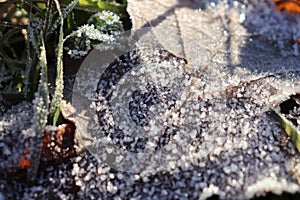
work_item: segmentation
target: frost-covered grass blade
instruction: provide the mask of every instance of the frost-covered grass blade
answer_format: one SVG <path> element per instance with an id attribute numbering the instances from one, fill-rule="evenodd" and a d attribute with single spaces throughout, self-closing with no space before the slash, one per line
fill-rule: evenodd
<path id="1" fill-rule="evenodd" d="M 63 60 L 62 62 L 63 56 L 63 16 L 60 7 L 59 2 L 56 0 L 55 1 L 59 15 L 61 20 L 60 25 L 59 37 L 57 57 L 57 71 L 56 80 L 55 84 L 56 86 L 52 102 L 51 101 L 50 113 L 53 117 L 53 125 L 56 125 L 59 116 L 61 103 L 63 96 L 63 90 L 64 86 L 63 79 Z"/>
<path id="2" fill-rule="evenodd" d="M 46 34 L 51 35 L 57 28 L 61 23 L 61 17 L 64 19 L 66 18 L 75 7 L 78 3 L 78 0 L 73 0 L 67 7 L 62 10 L 62 16 L 59 16 L 54 22 L 52 25 L 51 29 L 50 29 L 49 33 Z"/>
<path id="3" fill-rule="evenodd" d="M 44 129 L 47 123 L 48 114 L 49 98 L 49 93 L 47 83 L 48 83 L 47 76 L 47 69 L 46 52 L 44 42 L 45 41 L 41 40 L 42 44 L 38 64 L 41 69 L 41 77 L 39 83 L 38 90 L 35 94 L 35 98 L 33 101 L 33 106 L 34 114 L 32 120 L 34 135 L 31 146 L 30 151 L 30 166 L 27 173 L 27 180 L 28 184 L 32 184 L 35 180 L 38 170 L 40 158 L 40 149 L 42 144 L 42 140 Z"/>

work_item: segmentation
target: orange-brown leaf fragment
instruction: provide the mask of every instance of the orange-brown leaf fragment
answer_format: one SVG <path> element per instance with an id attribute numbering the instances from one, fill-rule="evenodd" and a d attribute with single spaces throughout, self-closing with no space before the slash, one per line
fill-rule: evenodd
<path id="1" fill-rule="evenodd" d="M 288 12 L 295 13 L 299 13 L 300 15 L 300 0 L 274 0 L 274 1 L 276 5 L 277 9 L 281 11 L 284 10 Z"/>
<path id="2" fill-rule="evenodd" d="M 28 158 L 29 153 L 29 149 L 27 148 L 25 151 L 25 152 L 21 159 L 20 164 L 19 163 L 20 168 L 25 169 L 23 168 L 28 168 L 30 165 L 30 160 Z"/>

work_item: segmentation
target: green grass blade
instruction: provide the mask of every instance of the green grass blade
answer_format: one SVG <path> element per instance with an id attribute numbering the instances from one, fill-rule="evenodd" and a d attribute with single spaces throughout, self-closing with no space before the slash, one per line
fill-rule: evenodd
<path id="1" fill-rule="evenodd" d="M 294 125 L 283 116 L 279 113 L 273 110 L 272 111 L 272 112 L 275 116 L 277 120 L 280 124 L 284 130 L 291 139 L 291 140 L 294 144 L 300 153 L 300 133 Z"/>

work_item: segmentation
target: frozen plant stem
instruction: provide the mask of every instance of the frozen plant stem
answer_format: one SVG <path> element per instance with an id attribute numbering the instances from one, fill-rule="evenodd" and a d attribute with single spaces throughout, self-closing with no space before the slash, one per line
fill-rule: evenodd
<path id="1" fill-rule="evenodd" d="M 61 106 L 61 102 L 63 97 L 63 90 L 64 86 L 63 79 L 63 65 L 62 61 L 63 55 L 63 17 L 58 0 L 54 0 L 61 20 L 60 24 L 59 37 L 58 47 L 57 56 L 57 72 L 55 86 L 55 90 L 53 98 L 51 102 L 50 112 L 50 116 L 53 116 L 53 125 L 55 126 L 57 123 L 60 113 Z"/>

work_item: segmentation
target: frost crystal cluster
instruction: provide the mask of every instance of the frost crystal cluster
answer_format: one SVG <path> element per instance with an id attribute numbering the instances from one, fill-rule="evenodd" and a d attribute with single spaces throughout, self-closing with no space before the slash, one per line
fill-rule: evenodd
<path id="1" fill-rule="evenodd" d="M 92 15 L 86 24 L 78 28 L 78 30 L 73 32 L 67 37 L 68 41 L 65 48 L 70 56 L 77 59 L 87 55 L 92 48 L 95 48 L 101 50 L 107 50 L 111 48 L 115 45 L 115 38 L 119 36 L 123 29 L 122 22 L 120 21 L 120 17 L 113 13 L 108 11 L 103 11 Z"/>
<path id="2" fill-rule="evenodd" d="M 33 111 L 32 105 L 24 102 L 12 107 L 4 115 L 0 116 L 0 167 L 1 171 L 10 170 L 15 170 L 18 166 L 26 147 L 29 147 L 28 140 L 29 137 L 33 137 L 34 130 L 31 127 L 32 124 L 31 121 L 33 117 L 32 111 Z M 4 181 L 0 180 L 0 188 L 4 187 L 3 186 Z"/>

